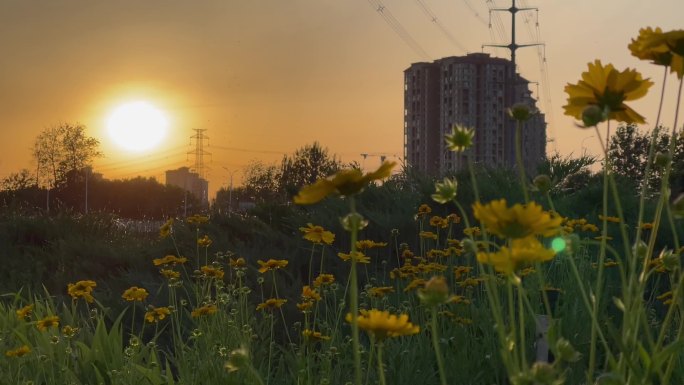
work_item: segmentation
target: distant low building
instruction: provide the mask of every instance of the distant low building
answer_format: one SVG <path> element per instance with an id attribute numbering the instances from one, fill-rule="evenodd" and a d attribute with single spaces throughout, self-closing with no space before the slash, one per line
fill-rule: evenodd
<path id="1" fill-rule="evenodd" d="M 208 198 L 208 181 L 200 177 L 197 173 L 193 172 L 187 167 L 182 167 L 175 170 L 170 170 L 166 171 L 166 186 L 176 186 L 181 188 L 194 195 L 203 205 L 207 205 L 209 201 Z"/>

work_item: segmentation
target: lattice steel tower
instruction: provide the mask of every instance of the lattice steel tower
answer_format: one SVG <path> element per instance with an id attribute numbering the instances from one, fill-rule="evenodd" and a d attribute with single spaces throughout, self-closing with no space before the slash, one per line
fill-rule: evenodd
<path id="1" fill-rule="evenodd" d="M 205 166 L 204 159 L 205 155 L 209 156 L 212 154 L 204 150 L 204 143 L 206 139 L 208 147 L 208 137 L 204 133 L 207 129 L 193 129 L 196 133 L 190 138 L 195 140 L 195 151 L 189 151 L 188 155 L 194 154 L 194 165 L 192 171 L 198 174 L 200 178 L 206 179 L 205 176 L 205 172 L 209 168 Z"/>

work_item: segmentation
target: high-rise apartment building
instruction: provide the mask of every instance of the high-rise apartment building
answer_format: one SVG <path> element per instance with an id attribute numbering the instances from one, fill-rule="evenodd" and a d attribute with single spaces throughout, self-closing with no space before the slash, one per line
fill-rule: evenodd
<path id="1" fill-rule="evenodd" d="M 484 53 L 473 53 L 465 56 L 443 58 L 430 63 L 424 62 L 412 64 L 404 73 L 404 157 L 408 166 L 425 173 L 437 176 L 466 168 L 466 155 L 453 153 L 446 148 L 444 137 L 451 132 L 453 125 L 457 124 L 475 128 L 474 146 L 469 150 L 475 163 L 482 166 L 495 168 L 515 166 L 515 136 L 516 122 L 508 116 L 507 109 L 515 103 L 523 102 L 536 109 L 536 102 L 528 88 L 528 82 L 513 70 L 510 60 L 492 57 Z M 536 167 L 545 157 L 546 140 L 544 115 L 540 113 L 525 122 L 522 132 L 522 155 L 526 170 L 533 174 Z"/>

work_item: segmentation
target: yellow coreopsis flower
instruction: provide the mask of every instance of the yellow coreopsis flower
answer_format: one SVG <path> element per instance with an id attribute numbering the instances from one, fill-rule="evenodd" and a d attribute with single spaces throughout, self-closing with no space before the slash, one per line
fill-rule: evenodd
<path id="1" fill-rule="evenodd" d="M 301 227 L 298 229 L 304 233 L 303 238 L 317 244 L 324 243 L 330 245 L 332 244 L 335 238 L 335 234 L 329 231 L 326 231 L 322 226 L 314 225 L 308 222 L 307 227 Z"/>
<path id="2" fill-rule="evenodd" d="M 476 202 L 473 206 L 473 213 L 476 219 L 480 220 L 486 227 L 487 231 L 497 235 L 502 238 L 523 238 L 533 235 L 551 236 L 557 233 L 562 222 L 562 218 L 545 211 L 538 205 L 534 202 L 524 205 L 516 204 L 512 207 L 508 207 L 505 199 L 501 199 L 490 202 L 486 206 Z"/>
<path id="3" fill-rule="evenodd" d="M 36 322 L 36 326 L 38 330 L 43 331 L 51 327 L 58 327 L 59 325 L 60 318 L 57 316 L 48 316 Z"/>
<path id="4" fill-rule="evenodd" d="M 493 253 L 477 252 L 477 260 L 482 263 L 492 265 L 496 271 L 506 274 L 512 274 L 522 263 L 530 263 L 547 261 L 553 258 L 555 254 L 555 250 L 543 248 L 545 247 L 532 235 L 525 238 L 518 238 L 511 241 L 510 246 L 504 246 L 498 251 Z"/>
<path id="5" fill-rule="evenodd" d="M 304 300 L 317 301 L 321 300 L 321 296 L 320 295 L 316 290 L 312 289 L 309 285 L 305 285 L 302 289 L 302 293 L 301 295 Z"/>
<path id="6" fill-rule="evenodd" d="M 257 305 L 256 310 L 274 310 L 279 308 L 287 302 L 287 300 L 283 299 L 271 298 L 264 301 L 264 302 Z"/>
<path id="7" fill-rule="evenodd" d="M 638 99 L 646 95 L 650 86 L 654 84 L 649 79 L 643 79 L 640 73 L 635 70 L 627 69 L 621 72 L 615 69 L 612 64 L 603 65 L 599 59 L 594 62 L 588 64 L 588 71 L 582 73 L 582 79 L 576 84 L 567 84 L 565 90 L 568 95 L 568 103 L 563 107 L 566 115 L 572 116 L 582 121 L 585 109 L 590 106 L 595 106 L 606 113 L 607 118 L 626 123 L 645 123 L 645 119 L 623 102 Z"/>
<path id="8" fill-rule="evenodd" d="M 212 304 L 208 304 L 195 309 L 191 312 L 191 317 L 196 318 L 203 316 L 216 314 L 217 310 L 218 310 L 216 306 Z"/>
<path id="9" fill-rule="evenodd" d="M 183 257 L 177 257 L 173 255 L 167 255 L 163 258 L 158 258 L 153 260 L 153 264 L 156 266 L 174 265 L 178 264 L 182 264 L 186 262 L 187 262 L 187 258 Z"/>
<path id="10" fill-rule="evenodd" d="M 360 192 L 363 188 L 371 182 L 389 177 L 392 169 L 396 164 L 396 162 L 385 162 L 375 171 L 364 175 L 360 169 L 350 169 L 342 170 L 335 174 L 327 178 L 319 180 L 313 184 L 303 187 L 294 198 L 294 202 L 298 204 L 313 204 L 319 202 L 327 196 L 333 194 L 337 194 L 345 196 L 350 196 Z"/>
<path id="11" fill-rule="evenodd" d="M 180 278 L 180 272 L 170 269 L 161 269 L 160 272 L 161 275 L 168 279 L 172 279 L 172 278 L 176 279 Z"/>
<path id="12" fill-rule="evenodd" d="M 335 278 L 334 275 L 330 274 L 320 274 L 314 281 L 313 283 L 314 287 L 319 287 L 323 285 L 327 285 L 331 284 L 335 282 Z"/>
<path id="13" fill-rule="evenodd" d="M 159 232 L 160 238 L 165 238 L 169 236 L 172 232 L 172 228 L 174 221 L 173 219 L 169 219 L 161 226 Z"/>
<path id="14" fill-rule="evenodd" d="M 321 335 L 323 334 L 317 331 L 313 331 L 309 329 L 305 329 L 302 333 L 303 337 L 307 340 L 311 342 L 330 340 L 330 336 Z"/>
<path id="15" fill-rule="evenodd" d="M 425 239 L 430 239 L 437 240 L 438 236 L 436 233 L 428 231 L 422 231 L 420 232 L 419 233 L 419 237 Z"/>
<path id="16" fill-rule="evenodd" d="M 389 337 L 396 337 L 415 334 L 420 331 L 420 327 L 409 322 L 408 315 L 402 314 L 398 316 L 391 314 L 387 311 L 381 311 L 376 309 L 372 309 L 367 311 L 363 311 L 357 317 L 358 327 L 366 332 L 377 340 L 382 341 Z M 352 313 L 348 313 L 345 320 L 351 324 L 353 317 Z"/>
<path id="17" fill-rule="evenodd" d="M 213 242 L 209 237 L 208 235 L 204 235 L 203 237 L 198 239 L 197 242 L 198 246 L 201 247 L 209 247 Z"/>
<path id="18" fill-rule="evenodd" d="M 242 257 L 240 257 L 236 259 L 232 258 L 229 259 L 229 266 L 235 268 L 241 268 L 246 266 L 246 260 Z"/>
<path id="19" fill-rule="evenodd" d="M 168 307 L 151 307 L 150 310 L 145 313 L 145 321 L 149 323 L 156 323 L 164 319 L 172 313 Z"/>
<path id="20" fill-rule="evenodd" d="M 224 272 L 221 268 L 217 268 L 210 266 L 203 266 L 200 268 L 203 275 L 208 278 L 222 279 L 224 276 Z"/>
<path id="21" fill-rule="evenodd" d="M 94 299 L 91 293 L 97 285 L 95 281 L 89 280 L 83 280 L 77 282 L 74 284 L 68 284 L 67 290 L 69 295 L 74 299 L 82 298 L 89 303 L 93 303 Z"/>
<path id="22" fill-rule="evenodd" d="M 620 223 L 620 219 L 619 217 L 609 216 L 604 216 L 601 214 L 598 215 L 599 220 L 603 221 L 604 220 L 608 222 L 616 223 Z"/>
<path id="23" fill-rule="evenodd" d="M 146 289 L 133 286 L 128 289 L 122 294 L 122 298 L 129 302 L 138 301 L 142 302 L 146 299 L 149 294 Z"/>
<path id="24" fill-rule="evenodd" d="M 361 240 L 356 242 L 356 246 L 357 250 L 364 250 L 374 248 L 384 247 L 388 245 L 386 242 L 377 242 L 370 240 Z"/>
<path id="25" fill-rule="evenodd" d="M 275 270 L 286 267 L 288 265 L 288 261 L 286 260 L 281 260 L 269 259 L 269 260 L 265 262 L 261 260 L 258 260 L 257 262 L 261 267 L 257 270 L 261 273 L 264 273 L 268 271 Z"/>
<path id="26" fill-rule="evenodd" d="M 356 263 L 362 263 L 366 264 L 370 263 L 370 258 L 364 254 L 360 252 L 356 252 L 347 254 L 339 252 L 338 255 L 341 259 L 345 261 L 349 261 L 353 259 Z"/>
<path id="27" fill-rule="evenodd" d="M 420 218 L 421 218 L 432 212 L 432 210 L 430 206 L 426 204 L 421 204 L 418 209 L 416 216 Z"/>
<path id="28" fill-rule="evenodd" d="M 368 290 L 368 294 L 370 297 L 381 298 L 395 291 L 394 287 L 390 286 L 386 286 L 382 287 L 373 287 L 369 289 Z"/>
<path id="29" fill-rule="evenodd" d="M 30 347 L 28 345 L 24 345 L 15 349 L 6 351 L 5 354 L 6 357 L 21 357 L 30 353 L 31 351 Z"/>
<path id="30" fill-rule="evenodd" d="M 208 216 L 204 216 L 197 214 L 191 216 L 186 218 L 186 223 L 198 226 L 198 225 L 209 222 L 209 218 Z"/>
<path id="31" fill-rule="evenodd" d="M 445 228 L 449 226 L 449 221 L 445 218 L 443 218 L 439 216 L 434 216 L 432 217 L 431 217 L 429 222 L 430 226 L 442 228 Z"/>
<path id="32" fill-rule="evenodd" d="M 628 47 L 631 51 L 632 55 L 642 60 L 648 60 L 657 65 L 670 66 L 672 72 L 675 72 L 680 80 L 684 75 L 684 30 L 676 30 L 663 33 L 660 28 L 654 28 L 648 27 L 640 29 L 638 38 L 632 40 Z"/>
<path id="33" fill-rule="evenodd" d="M 34 306 L 33 304 L 29 304 L 17 310 L 16 311 L 17 318 L 20 320 L 25 320 L 31 316 Z"/>

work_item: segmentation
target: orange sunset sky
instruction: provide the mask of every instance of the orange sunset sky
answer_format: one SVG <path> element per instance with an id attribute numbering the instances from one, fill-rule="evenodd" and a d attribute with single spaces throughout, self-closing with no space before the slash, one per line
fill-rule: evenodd
<path id="1" fill-rule="evenodd" d="M 226 185 L 231 171 L 238 185 L 242 167 L 255 158 L 270 164 L 305 144 L 318 141 L 345 161 L 358 161 L 368 168 L 379 165 L 379 157 L 360 158 L 362 153 L 381 154 L 400 160 L 403 153 L 403 72 L 411 63 L 482 51 L 482 43 L 509 43 L 510 13 L 498 13 L 489 28 L 489 7 L 510 7 L 510 0 L 142 0 L 0 0 L 0 179 L 23 168 L 34 169 L 31 154 L 32 141 L 43 128 L 63 122 L 79 122 L 87 125 L 89 135 L 99 138 L 105 157 L 97 160 L 94 169 L 109 179 L 151 175 L 164 182 L 164 170 L 192 164 L 190 138 L 193 128 L 207 129 L 210 157 L 206 158 L 211 191 Z M 580 154 L 583 148 L 596 155 L 600 150 L 592 131 L 579 130 L 561 111 L 565 103 L 564 84 L 577 81 L 589 61 L 599 58 L 620 68 L 634 67 L 656 82 L 648 97 L 632 106 L 653 123 L 662 79 L 661 70 L 630 56 L 626 46 L 642 26 L 659 26 L 666 30 L 683 28 L 684 1 L 675 0 L 517 0 L 517 6 L 539 7 L 538 12 L 518 13 L 518 43 L 545 42 L 546 66 L 540 66 L 540 51 L 533 47 L 518 50 L 521 75 L 540 84 L 531 86 L 549 123 L 547 151 Z M 126 151 L 115 145 L 106 130 L 107 118 L 118 105 L 137 100 L 147 101 L 165 113 L 169 124 L 167 137 L 153 149 L 141 152 Z M 675 81 L 670 77 L 663 124 L 672 125 Z M 485 48 L 491 55 L 509 58 L 508 50 Z"/>

